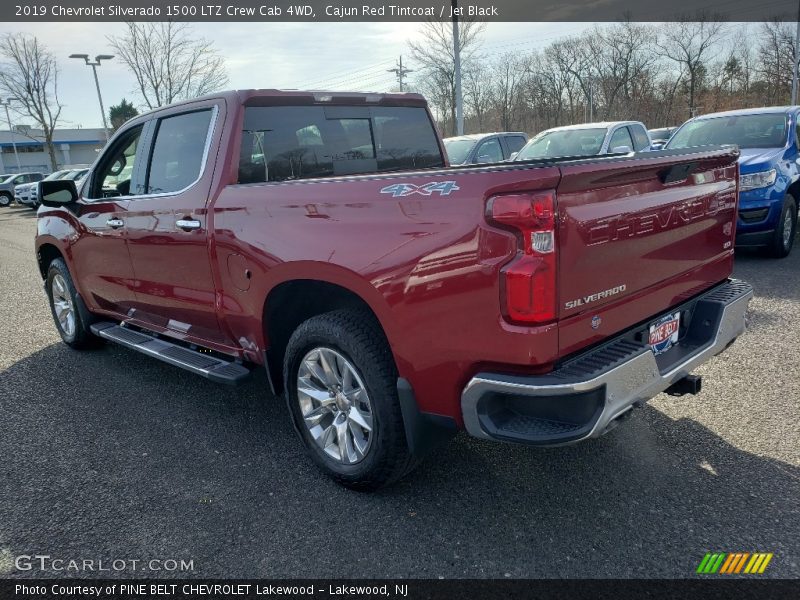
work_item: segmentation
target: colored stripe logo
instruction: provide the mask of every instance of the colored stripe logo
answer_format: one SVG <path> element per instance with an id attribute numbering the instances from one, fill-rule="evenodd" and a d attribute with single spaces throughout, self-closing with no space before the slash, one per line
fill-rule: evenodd
<path id="1" fill-rule="evenodd" d="M 773 557 L 773 553 L 749 553 L 745 552 L 731 553 L 712 553 L 710 552 L 705 555 L 696 569 L 696 573 L 701 574 L 760 574 L 764 572 Z"/>

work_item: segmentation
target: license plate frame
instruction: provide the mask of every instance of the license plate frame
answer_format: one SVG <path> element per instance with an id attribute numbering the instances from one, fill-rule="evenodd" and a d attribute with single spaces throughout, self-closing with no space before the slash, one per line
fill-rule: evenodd
<path id="1" fill-rule="evenodd" d="M 653 322 L 648 327 L 648 343 L 652 352 L 657 355 L 667 352 L 672 346 L 678 342 L 680 327 L 681 312 L 679 311 L 665 315 Z"/>

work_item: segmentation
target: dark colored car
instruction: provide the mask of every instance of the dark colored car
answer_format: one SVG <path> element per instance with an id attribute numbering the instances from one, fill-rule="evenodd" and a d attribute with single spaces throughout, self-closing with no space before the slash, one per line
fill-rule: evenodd
<path id="1" fill-rule="evenodd" d="M 258 365 L 266 369 L 273 392 L 284 394 L 296 431 L 312 459 L 335 480 L 357 489 L 373 489 L 403 477 L 434 444 L 462 429 L 479 438 L 544 446 L 571 443 L 605 434 L 634 408 L 660 392 L 697 393 L 700 381 L 689 372 L 726 348 L 744 329 L 751 286 L 731 279 L 738 170 L 736 148 L 693 150 L 668 154 L 635 154 L 450 168 L 423 97 L 412 94 L 370 94 L 255 90 L 218 94 L 157 109 L 126 122 L 105 147 L 80 189 L 67 180 L 41 182 L 36 255 L 56 327 L 65 344 L 80 350 L 106 339 L 218 382 L 238 384 Z"/>
<path id="2" fill-rule="evenodd" d="M 450 165 L 484 164 L 501 162 L 509 159 L 524 146 L 528 139 L 527 133 L 519 132 L 497 132 L 491 133 L 473 134 L 455 137 L 445 138 L 443 141 Z"/>
<path id="3" fill-rule="evenodd" d="M 675 132 L 665 148 L 681 150 L 721 144 L 737 145 L 740 150 L 739 166 L 740 170 L 739 208 L 736 226 L 736 245 L 763 247 L 768 254 L 776 258 L 787 257 L 791 251 L 796 232 L 800 199 L 800 139 L 798 135 L 800 106 L 757 108 L 709 114 L 689 120 Z"/>

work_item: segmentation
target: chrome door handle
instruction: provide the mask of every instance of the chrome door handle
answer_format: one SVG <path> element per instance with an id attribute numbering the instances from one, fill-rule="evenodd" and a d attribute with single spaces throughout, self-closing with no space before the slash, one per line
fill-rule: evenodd
<path id="1" fill-rule="evenodd" d="M 180 219 L 176 221 L 176 226 L 187 231 L 200 229 L 201 225 L 200 220 L 190 219 Z"/>
<path id="2" fill-rule="evenodd" d="M 106 225 L 114 229 L 118 229 L 124 225 L 124 221 L 118 218 L 112 218 L 107 220 Z"/>

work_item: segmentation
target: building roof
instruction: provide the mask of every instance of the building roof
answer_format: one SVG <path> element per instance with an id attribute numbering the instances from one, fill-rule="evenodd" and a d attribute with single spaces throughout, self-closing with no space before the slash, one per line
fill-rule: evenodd
<path id="1" fill-rule="evenodd" d="M 105 131 L 101 128 L 82 128 L 58 129 L 54 130 L 54 143 L 87 144 L 105 144 Z M 0 146 L 12 145 L 12 142 L 19 146 L 39 144 L 45 143 L 42 129 L 34 129 L 32 128 L 25 133 L 18 131 L 0 130 Z"/>

